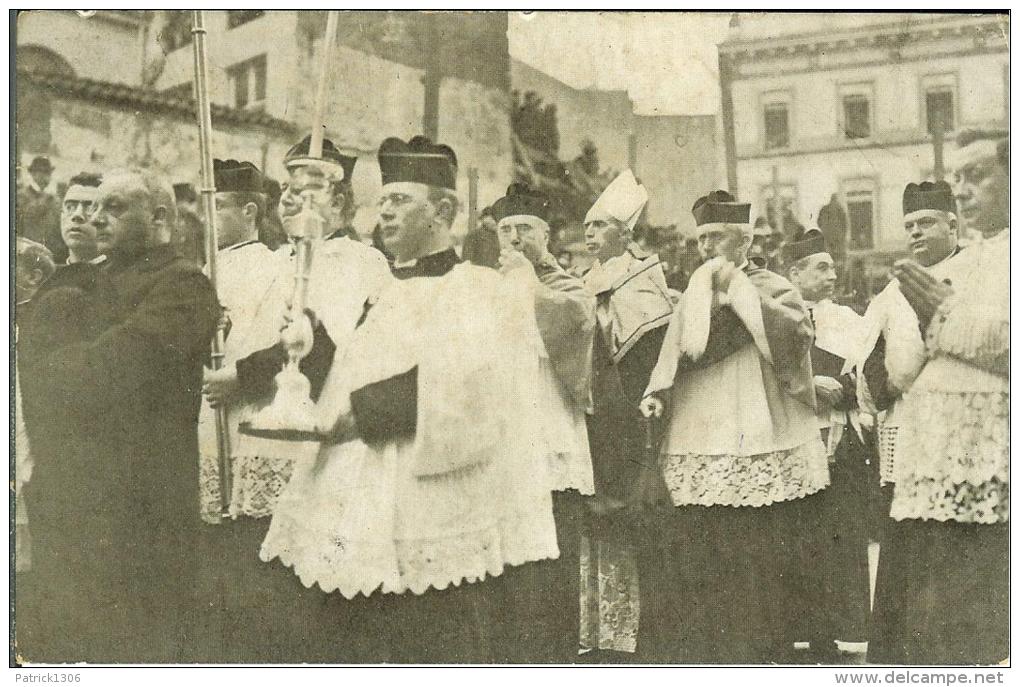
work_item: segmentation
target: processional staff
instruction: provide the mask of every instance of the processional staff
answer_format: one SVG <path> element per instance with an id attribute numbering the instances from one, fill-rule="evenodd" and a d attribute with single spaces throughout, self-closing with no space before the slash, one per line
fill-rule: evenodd
<path id="1" fill-rule="evenodd" d="M 310 187 L 302 191 L 304 208 L 293 221 L 293 230 L 288 231 L 295 240 L 295 275 L 293 292 L 289 308 L 289 324 L 281 333 L 281 341 L 288 355 L 287 361 L 275 379 L 275 393 L 273 401 L 240 427 L 240 432 L 266 438 L 298 440 L 318 439 L 315 433 L 315 405 L 311 398 L 311 384 L 299 368 L 300 361 L 310 352 L 313 338 L 312 325 L 305 311 L 315 246 L 324 233 L 324 221 L 312 209 L 314 191 Z M 328 11 L 311 130 L 308 159 L 290 160 L 290 166 L 301 168 L 320 185 L 343 173 L 341 166 L 323 160 L 324 118 L 328 72 L 336 39 L 339 11 Z"/>
<path id="2" fill-rule="evenodd" d="M 208 89 L 208 68 L 206 46 L 206 33 L 203 10 L 195 10 L 193 14 L 193 47 L 201 171 L 201 196 L 203 204 L 205 223 L 205 250 L 207 275 L 215 289 L 217 285 L 216 261 L 218 248 L 217 227 L 215 205 L 215 182 L 211 139 L 212 135 L 211 110 Z M 231 451 L 229 429 L 225 407 L 218 407 L 215 413 L 215 420 L 221 507 L 224 515 L 228 515 L 231 493 Z M 224 329 L 218 327 L 211 345 L 211 368 L 216 371 L 222 367 L 224 356 Z"/>

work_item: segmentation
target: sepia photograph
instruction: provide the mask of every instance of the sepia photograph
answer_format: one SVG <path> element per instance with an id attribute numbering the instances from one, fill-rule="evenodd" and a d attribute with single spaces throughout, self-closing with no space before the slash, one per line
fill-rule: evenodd
<path id="1" fill-rule="evenodd" d="M 361 666 L 586 667 L 678 667 L 664 679 L 706 684 L 726 666 L 799 668 L 798 678 L 908 682 L 1000 682 L 1010 663 L 1010 199 L 1010 11 L 961 12 L 40 9 L 10 11 L 9 678 L 88 683 L 92 667 Z"/>

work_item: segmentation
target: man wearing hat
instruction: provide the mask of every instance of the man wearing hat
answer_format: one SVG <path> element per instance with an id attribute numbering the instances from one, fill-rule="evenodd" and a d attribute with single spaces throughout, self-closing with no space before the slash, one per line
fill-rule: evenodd
<path id="1" fill-rule="evenodd" d="M 289 173 L 280 201 L 283 229 L 292 240 L 312 232 L 314 254 L 308 274 L 308 309 L 313 312 L 314 344 L 300 363 L 300 371 L 310 380 L 312 400 L 317 400 L 336 362 L 342 356 L 369 301 L 375 298 L 391 278 L 385 258 L 376 250 L 330 229 L 343 227 L 350 177 L 357 159 L 342 154 L 330 140 L 324 139 L 321 158 L 310 158 L 310 136 L 289 149 L 284 161 Z M 264 277 L 257 286 L 241 281 L 236 307 L 243 309 L 250 324 L 238 339 L 237 356 L 217 371 L 206 371 L 203 390 L 210 404 L 236 408 L 231 425 L 251 418 L 274 400 L 274 379 L 289 357 L 279 328 L 299 277 L 294 243 L 287 241 L 260 268 Z M 293 442 L 238 435 L 234 444 L 233 490 L 230 499 L 230 516 L 240 521 L 232 528 L 234 549 L 254 563 L 280 494 L 290 478 L 294 465 L 311 460 L 318 448 L 317 442 Z M 278 569 L 247 567 L 252 580 L 249 590 L 261 590 L 261 600 L 240 599 L 233 608 L 266 606 L 276 618 L 268 630 L 234 648 L 252 660 L 280 662 L 325 661 L 313 618 L 321 609 L 320 599 L 295 583 L 293 577 Z M 244 164 L 229 175 L 255 186 L 253 169 Z M 251 256 L 265 252 L 261 244 L 247 243 L 236 251 Z M 219 497 L 217 490 L 207 490 L 207 517 L 211 517 Z M 234 235 L 246 241 L 255 241 L 250 226 L 244 223 L 246 233 Z M 225 208 L 241 199 L 236 196 L 222 199 Z M 235 336 L 232 314 L 228 345 Z M 238 212 L 255 210 L 246 202 Z"/>
<path id="2" fill-rule="evenodd" d="M 673 661 L 759 663 L 774 658 L 782 637 L 779 619 L 781 543 L 777 526 L 789 503 L 823 489 L 829 482 L 826 454 L 817 427 L 811 357 L 812 325 L 802 298 L 786 279 L 748 262 L 746 254 L 753 237 L 748 204 L 738 202 L 726 191 L 715 191 L 699 199 L 693 207 L 703 264 L 694 274 L 674 313 L 640 409 L 648 417 L 664 417 L 668 424 L 658 461 L 675 510 L 660 536 L 669 546 L 663 565 L 673 567 L 655 596 L 666 620 L 658 630 L 663 656 Z"/>
<path id="3" fill-rule="evenodd" d="M 507 585 L 520 598 L 508 600 L 504 609 L 517 616 L 522 633 L 516 642 L 506 642 L 507 648 L 519 651 L 506 657 L 513 663 L 569 663 L 576 660 L 579 644 L 579 617 L 575 610 L 579 601 L 579 554 L 583 500 L 594 493 L 592 468 L 585 418 L 589 392 L 592 342 L 595 322 L 595 299 L 587 293 L 581 280 L 567 273 L 549 251 L 551 203 L 546 195 L 517 182 L 491 208 L 502 253 L 501 262 L 509 262 L 510 257 L 522 253 L 533 266 L 539 282 L 522 291 L 521 298 L 534 297 L 537 321 L 543 344 L 540 358 L 541 394 L 536 400 L 546 423 L 544 434 L 535 440 L 545 441 L 560 557 L 504 573 L 504 578 L 518 577 L 520 584 Z"/>
<path id="4" fill-rule="evenodd" d="M 585 243 L 597 261 L 584 278 L 587 289 L 597 297 L 597 323 L 593 353 L 593 375 L 589 427 L 596 491 L 595 510 L 581 556 L 592 572 L 583 590 L 582 626 L 589 629 L 582 641 L 587 649 L 637 652 L 638 594 L 636 533 L 625 525 L 624 508 L 634 495 L 646 456 L 645 435 L 637 405 L 656 360 L 673 306 L 659 256 L 645 251 L 633 241 L 634 229 L 649 197 L 630 170 L 623 171 L 605 190 L 585 215 Z M 641 603 L 641 611 L 647 613 L 654 604 Z M 620 587 L 630 590 L 626 595 L 615 592 Z"/>
<path id="5" fill-rule="evenodd" d="M 539 397 L 539 338 L 532 299 L 519 296 L 535 280 L 532 265 L 521 255 L 507 257 L 501 273 L 459 262 L 449 230 L 457 211 L 455 151 L 419 135 L 409 141 L 387 138 L 378 150 L 383 190 L 379 204 L 382 239 L 395 258 L 394 280 L 369 307 L 345 351 L 344 365 L 332 368 L 318 404 L 320 431 L 327 437 L 315 460 L 297 467 L 281 497 L 261 553 L 264 561 L 281 560 L 309 587 L 317 584 L 336 605 L 333 662 L 474 663 L 493 660 L 492 636 L 509 637 L 511 632 L 491 632 L 505 589 L 487 578 L 502 575 L 507 567 L 558 557 L 545 452 L 532 439 L 541 435 L 542 421 L 533 404 L 520 400 Z"/>
<path id="6" fill-rule="evenodd" d="M 51 180 L 54 169 L 48 157 L 44 156 L 36 156 L 31 162 L 28 168 L 28 179 L 26 184 L 19 186 L 16 201 L 16 217 L 15 228 L 17 234 L 46 246 L 52 253 L 57 264 L 63 262 L 68 255 L 60 234 L 60 202 L 50 189 Z"/>
<path id="7" fill-rule="evenodd" d="M 1008 137 L 1002 132 L 960 132 L 953 161 L 956 200 L 968 228 L 981 232 L 982 240 L 960 251 L 939 271 L 916 260 L 903 260 L 895 264 L 893 275 L 924 336 L 921 367 L 896 407 L 899 424 L 894 469 L 895 487 L 879 564 L 869 660 L 886 663 L 960 664 L 1001 662 L 1009 653 L 1009 535 L 1009 324 Z"/>
<path id="8" fill-rule="evenodd" d="M 236 395 L 224 403 L 231 449 L 230 466 L 233 488 L 228 497 L 228 519 L 223 523 L 215 412 L 207 397 L 202 406 L 198 425 L 200 457 L 200 504 L 202 520 L 212 526 L 203 527 L 202 581 L 211 603 L 200 618 L 207 633 L 199 642 L 206 661 L 241 663 L 265 660 L 264 643 L 273 636 L 274 624 L 257 633 L 249 629 L 262 623 L 272 585 L 264 577 L 257 555 L 275 499 L 290 473 L 290 463 L 302 447 L 240 435 L 237 427 L 257 409 L 259 400 Z M 268 211 L 264 177 L 253 163 L 216 159 L 214 165 L 217 232 L 217 294 L 224 311 L 225 339 L 223 364 L 229 367 L 254 352 L 273 346 L 279 338 L 279 315 L 285 308 L 285 290 L 292 285 L 292 275 L 283 269 L 281 258 L 258 240 Z"/>
<path id="9" fill-rule="evenodd" d="M 301 360 L 301 370 L 311 380 L 313 392 L 320 389 L 331 366 L 335 350 L 342 350 L 363 313 L 367 302 L 377 294 L 390 279 L 389 268 L 384 257 L 376 250 L 337 232 L 343 230 L 346 203 L 349 197 L 344 181 L 353 173 L 356 158 L 342 154 L 330 140 L 324 138 L 321 158 L 309 158 L 310 135 L 291 148 L 284 159 L 290 177 L 283 187 L 280 202 L 281 222 L 290 240 L 276 250 L 282 280 L 279 285 L 286 300 L 292 296 L 296 266 L 294 241 L 313 227 L 314 257 L 308 277 L 308 308 L 316 313 L 316 324 L 325 336 L 315 336 L 313 350 Z M 273 391 L 273 380 L 287 359 L 283 345 L 279 343 L 254 353 L 205 376 L 205 392 L 211 402 L 221 404 L 238 395 L 250 401 L 267 402 Z M 275 314 L 282 317 L 283 307 Z"/>
<path id="10" fill-rule="evenodd" d="M 917 316 L 900 289 L 898 280 L 893 278 L 868 306 L 865 317 L 867 335 L 856 358 L 862 375 L 859 381 L 859 399 L 863 408 L 873 413 L 880 413 L 878 425 L 880 464 L 880 478 L 882 486 L 880 518 L 886 519 L 892 495 L 900 421 L 899 400 L 920 372 L 926 358 L 925 345 Z M 905 244 L 913 259 L 938 280 L 946 279 L 958 252 L 959 225 L 952 190 L 946 182 L 926 182 L 910 183 L 904 189 L 902 200 Z"/>
<path id="11" fill-rule="evenodd" d="M 863 319 L 850 308 L 831 302 L 837 279 L 836 265 L 821 231 L 809 230 L 801 240 L 783 245 L 782 255 L 785 274 L 803 298 L 811 317 L 815 334 L 811 352 L 817 407 L 817 422 L 829 459 L 831 485 L 822 491 L 794 502 L 800 508 L 790 511 L 785 530 L 790 556 L 784 568 L 784 617 L 787 621 L 786 648 L 792 651 L 794 642 L 809 640 L 813 659 L 830 660 L 837 656 L 834 640 L 866 642 L 869 605 L 867 508 L 870 482 L 873 446 L 857 410 L 856 374 L 851 365 L 866 333 Z"/>

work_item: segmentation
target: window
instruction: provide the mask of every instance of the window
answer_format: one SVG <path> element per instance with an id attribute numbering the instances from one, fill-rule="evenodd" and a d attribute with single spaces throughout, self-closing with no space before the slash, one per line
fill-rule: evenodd
<path id="1" fill-rule="evenodd" d="M 232 29 L 259 18 L 265 14 L 265 10 L 232 10 L 227 12 L 227 21 L 228 29 Z"/>
<path id="2" fill-rule="evenodd" d="M 788 107 L 786 103 L 772 103 L 766 105 L 764 110 L 765 136 L 765 145 L 766 149 L 783 148 L 789 146 L 789 126 Z"/>
<path id="3" fill-rule="evenodd" d="M 266 55 L 261 55 L 228 68 L 227 72 L 234 94 L 234 106 L 239 109 L 263 109 L 266 96 L 266 82 L 267 76 Z"/>
<path id="4" fill-rule="evenodd" d="M 871 122 L 870 103 L 868 97 L 862 94 L 845 95 L 843 99 L 844 127 L 845 138 L 850 139 L 868 138 L 871 134 Z"/>
<path id="5" fill-rule="evenodd" d="M 927 132 L 933 136 L 938 128 L 943 132 L 948 132 L 954 130 L 954 99 L 952 90 L 941 89 L 933 91 L 926 92 L 926 110 Z"/>
<path id="6" fill-rule="evenodd" d="M 771 227 L 777 231 L 782 230 L 787 237 L 797 235 L 797 227 L 800 223 L 798 217 L 798 190 L 795 184 L 778 181 L 778 183 L 768 183 L 759 187 L 757 206 L 752 208 L 756 216 L 765 216 Z M 776 199 L 776 190 L 779 194 L 778 201 Z"/>
<path id="7" fill-rule="evenodd" d="M 923 95 L 921 102 L 922 109 L 920 115 L 922 119 L 922 126 L 929 135 L 934 135 L 939 128 L 945 133 L 955 130 L 958 124 L 958 115 L 956 110 L 958 101 L 957 90 L 957 76 L 954 72 L 945 74 L 927 75 L 921 79 L 920 91 Z"/>
<path id="8" fill-rule="evenodd" d="M 192 25 L 191 12 L 183 11 L 165 11 L 166 20 L 158 35 L 158 40 L 168 52 L 173 51 L 188 45 L 192 43 Z"/>
<path id="9" fill-rule="evenodd" d="M 848 222 L 849 246 L 851 250 L 869 249 L 874 247 L 874 241 L 876 209 L 876 197 L 875 193 L 876 185 L 873 179 L 864 178 L 845 181 L 842 185 Z"/>

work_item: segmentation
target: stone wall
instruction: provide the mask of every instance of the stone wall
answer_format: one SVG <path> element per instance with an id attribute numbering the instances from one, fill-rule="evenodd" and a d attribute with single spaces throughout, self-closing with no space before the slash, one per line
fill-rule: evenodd
<path id="1" fill-rule="evenodd" d="M 155 169 L 167 175 L 172 181 L 197 183 L 200 171 L 197 123 L 193 119 L 156 112 L 115 107 L 104 101 L 59 96 L 27 86 L 19 88 L 18 119 L 25 126 L 49 128 L 49 145 L 43 148 L 27 144 L 19 146 L 20 164 L 26 168 L 33 156 L 47 154 L 55 166 L 54 181 L 59 184 L 81 171 L 100 171 L 119 166 L 136 165 Z M 253 160 L 259 165 L 270 159 L 281 159 L 289 143 L 289 137 L 258 128 L 247 129 L 234 126 L 216 127 L 213 139 L 214 156 Z M 34 136 L 25 136 L 26 141 L 39 140 Z"/>

